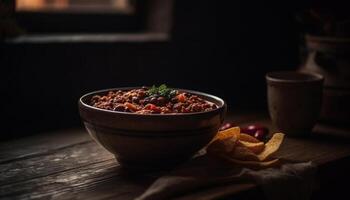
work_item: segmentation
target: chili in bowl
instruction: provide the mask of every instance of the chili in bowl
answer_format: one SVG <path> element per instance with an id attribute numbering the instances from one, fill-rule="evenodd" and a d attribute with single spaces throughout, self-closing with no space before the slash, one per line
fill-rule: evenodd
<path id="1" fill-rule="evenodd" d="M 154 86 L 151 88 L 143 87 L 138 89 L 109 91 L 106 95 L 95 95 L 92 97 L 90 105 L 98 108 L 116 111 L 143 114 L 163 114 L 186 113 L 190 113 L 208 111 L 218 108 L 216 104 L 203 99 L 196 95 L 191 93 L 185 92 L 180 92 L 179 90 L 167 88 L 165 85 L 161 85 L 158 89 Z"/>
<path id="2" fill-rule="evenodd" d="M 118 162 L 124 167 L 141 168 L 157 168 L 165 166 L 168 167 L 186 160 L 190 158 L 199 150 L 209 143 L 217 133 L 224 118 L 226 111 L 226 104 L 221 98 L 208 94 L 195 91 L 180 89 L 171 89 L 163 86 L 161 87 L 150 87 L 116 88 L 103 90 L 92 92 L 82 96 L 79 101 L 79 112 L 86 129 L 93 139 L 109 151 L 114 154 Z"/>

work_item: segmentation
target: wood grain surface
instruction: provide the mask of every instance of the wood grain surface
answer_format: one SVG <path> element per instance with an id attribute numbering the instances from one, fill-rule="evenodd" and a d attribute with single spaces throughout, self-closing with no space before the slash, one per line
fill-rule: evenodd
<path id="1" fill-rule="evenodd" d="M 0 199 L 124 199 L 133 199 L 139 195 L 157 178 L 168 171 L 145 173 L 132 173 L 123 169 L 111 154 L 95 143 L 83 129 L 72 129 L 59 131 L 0 143 Z M 349 166 L 350 152 L 350 141 L 346 139 L 341 139 L 325 135 L 314 134 L 306 138 L 286 138 L 277 156 L 290 161 L 312 161 L 317 164 L 324 176 L 319 177 L 334 177 L 334 166 L 342 165 L 345 173 Z M 182 200 L 211 199 L 230 199 L 234 196 L 238 199 L 252 198 L 256 195 L 262 195 L 255 183 L 242 183 L 210 188 L 200 191 L 196 191 L 177 198 Z M 263 124 L 274 130 L 266 115 L 249 114 L 228 116 L 227 120 L 236 122 L 237 124 L 258 123 Z M 341 176 L 340 172 L 335 176 Z"/>

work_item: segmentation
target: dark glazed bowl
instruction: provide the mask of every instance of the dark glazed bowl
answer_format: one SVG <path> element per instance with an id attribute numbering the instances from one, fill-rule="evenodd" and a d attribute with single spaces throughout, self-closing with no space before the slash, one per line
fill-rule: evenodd
<path id="1" fill-rule="evenodd" d="M 89 105 L 90 98 L 95 95 L 105 95 L 108 91 L 115 90 L 125 90 L 136 89 L 136 87 L 130 88 L 115 88 L 97 91 L 89 93 L 81 97 L 79 101 L 79 109 L 80 115 L 88 132 L 95 141 L 114 154 L 119 163 L 125 167 L 147 167 L 170 166 L 181 162 L 192 157 L 195 153 L 209 143 L 215 135 L 224 119 L 226 111 L 226 105 L 223 100 L 215 96 L 195 91 L 179 89 L 179 91 L 195 94 L 202 98 L 218 105 L 219 108 L 209 111 L 193 113 L 173 114 L 151 114 L 147 115 L 106 110 L 97 108 Z"/>

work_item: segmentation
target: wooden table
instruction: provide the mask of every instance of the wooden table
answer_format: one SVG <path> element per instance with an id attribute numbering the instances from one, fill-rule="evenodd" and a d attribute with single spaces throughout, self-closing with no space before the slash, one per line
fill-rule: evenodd
<path id="1" fill-rule="evenodd" d="M 0 199 L 81 199 L 133 199 L 142 193 L 160 174 L 156 173 L 140 174 L 127 172 L 121 168 L 112 155 L 92 141 L 84 129 L 73 129 L 38 135 L 0 143 Z M 314 195 L 313 199 L 331 198 L 343 194 L 347 194 L 347 186 L 341 181 L 348 181 L 350 176 L 350 140 L 336 138 L 329 136 L 317 134 L 309 138 L 287 138 L 282 146 L 279 156 L 294 161 L 312 161 L 318 165 L 317 181 L 319 186 Z M 212 188 L 208 188 L 202 191 L 196 191 L 178 199 L 231 199 L 233 196 L 238 199 L 248 199 L 262 197 L 262 192 L 256 184 L 252 183 L 235 184 Z M 266 115 L 247 114 L 228 117 L 238 124 L 253 123 L 258 122 L 269 126 L 273 130 Z"/>

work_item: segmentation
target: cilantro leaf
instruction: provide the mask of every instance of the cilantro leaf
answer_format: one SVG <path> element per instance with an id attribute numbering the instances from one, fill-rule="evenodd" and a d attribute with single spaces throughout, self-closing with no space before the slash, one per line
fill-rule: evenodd
<path id="1" fill-rule="evenodd" d="M 169 88 L 164 84 L 163 84 L 158 87 L 157 88 L 154 84 L 147 92 L 148 97 L 149 96 L 156 95 L 162 96 L 170 99 L 171 98 L 175 96 L 177 92 L 178 91 Z"/>

